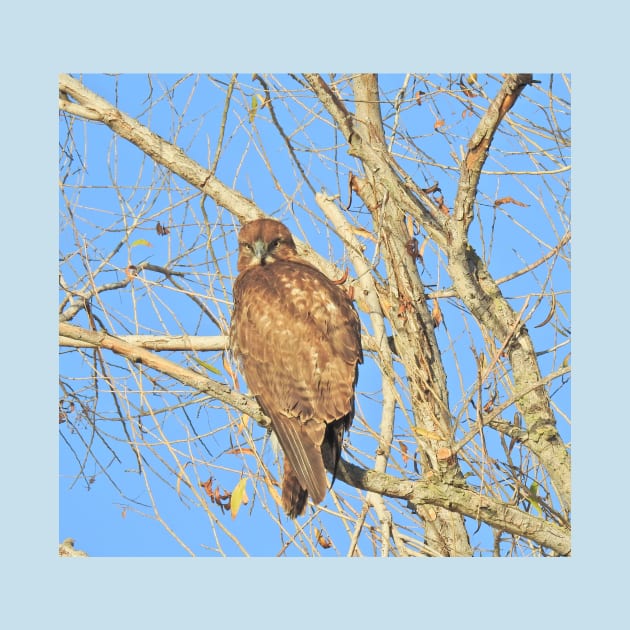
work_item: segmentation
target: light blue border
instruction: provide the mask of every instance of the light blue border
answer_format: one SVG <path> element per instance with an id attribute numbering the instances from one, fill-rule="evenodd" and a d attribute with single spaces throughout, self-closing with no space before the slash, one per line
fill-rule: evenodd
<path id="1" fill-rule="evenodd" d="M 618 393 L 627 390 L 627 309 L 619 304 L 627 289 L 627 155 L 628 77 L 619 59 L 627 54 L 626 22 L 618 2 L 602 1 L 592 5 L 563 2 L 412 2 L 362 3 L 322 2 L 300 8 L 296 2 L 240 2 L 219 6 L 204 2 L 31 3 L 6 10 L 2 51 L 3 189 L 4 341 L 2 467 L 3 616 L 20 620 L 10 627 L 46 627 L 56 620 L 66 628 L 171 627 L 197 622 L 211 627 L 229 623 L 239 627 L 324 627 L 350 623 L 355 627 L 426 627 L 434 621 L 445 627 L 500 628 L 549 628 L 588 625 L 619 627 L 620 609 L 627 596 L 627 570 L 619 575 L 614 566 L 627 558 L 627 490 L 625 484 L 628 411 Z M 497 71 L 572 72 L 574 89 L 574 354 L 573 409 L 575 510 L 574 557 L 566 560 L 276 560 L 114 559 L 64 560 L 57 559 L 57 428 L 55 424 L 57 353 L 56 313 L 57 253 L 57 74 L 62 71 L 217 71 Z"/>

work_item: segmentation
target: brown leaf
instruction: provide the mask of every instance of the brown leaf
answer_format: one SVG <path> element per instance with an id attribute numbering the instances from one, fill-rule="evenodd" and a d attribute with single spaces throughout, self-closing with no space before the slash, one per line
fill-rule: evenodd
<path id="1" fill-rule="evenodd" d="M 505 197 L 495 200 L 494 204 L 494 208 L 502 205 L 506 203 L 510 203 L 521 207 L 529 207 L 529 205 L 522 202 L 516 200 L 512 197 Z"/>
<path id="2" fill-rule="evenodd" d="M 170 228 L 168 228 L 164 226 L 158 221 L 156 228 L 157 234 L 162 236 L 167 235 L 170 233 Z"/>
<path id="3" fill-rule="evenodd" d="M 205 482 L 200 483 L 200 486 L 203 487 L 206 493 L 211 499 L 213 498 L 212 481 L 212 477 L 211 477 Z"/>
<path id="4" fill-rule="evenodd" d="M 224 352 L 222 358 L 223 366 L 225 371 L 230 377 L 232 381 L 233 387 L 237 392 L 239 389 L 239 385 L 238 378 L 236 374 L 232 368 L 229 362 L 227 357 L 227 353 Z"/>
<path id="5" fill-rule="evenodd" d="M 364 228 L 357 226 L 352 226 L 352 232 L 357 235 L 370 240 L 376 243 L 377 239 L 370 232 Z"/>
<path id="6" fill-rule="evenodd" d="M 414 261 L 420 257 L 419 255 L 418 242 L 416 238 L 410 238 L 406 245 L 406 249 L 408 253 L 414 260 Z"/>
<path id="7" fill-rule="evenodd" d="M 250 448 L 246 448 L 238 447 L 236 448 L 230 449 L 225 452 L 226 454 L 249 455 L 256 455 L 255 451 Z"/>
<path id="8" fill-rule="evenodd" d="M 556 300 L 555 293 L 552 293 L 551 299 L 551 306 L 548 314 L 543 321 L 533 327 L 538 328 L 545 326 L 552 318 L 555 313 L 556 309 Z"/>
<path id="9" fill-rule="evenodd" d="M 433 298 L 433 309 L 431 315 L 435 328 L 439 327 L 443 320 L 443 318 L 439 304 L 437 298 Z"/>
<path id="10" fill-rule="evenodd" d="M 437 119 L 434 125 L 434 129 L 437 130 L 443 126 L 444 126 L 445 122 L 444 119 Z"/>
<path id="11" fill-rule="evenodd" d="M 422 95 L 423 97 L 426 93 L 424 91 L 418 90 L 415 94 L 415 99 L 418 106 L 421 106 L 422 104 Z"/>
<path id="12" fill-rule="evenodd" d="M 332 541 L 324 536 L 323 532 L 317 528 L 315 530 L 315 536 L 319 545 L 326 550 L 332 546 Z"/>
<path id="13" fill-rule="evenodd" d="M 406 466 L 409 458 L 408 453 L 408 449 L 407 445 L 403 442 L 399 440 L 399 444 L 401 452 L 403 462 Z"/>
<path id="14" fill-rule="evenodd" d="M 347 267 L 346 267 L 344 272 L 341 278 L 336 280 L 330 280 L 336 285 L 340 285 L 344 283 L 348 278 L 349 274 L 349 271 Z"/>
<path id="15" fill-rule="evenodd" d="M 432 193 L 440 191 L 439 184 L 436 182 L 435 184 L 428 188 L 422 188 L 421 190 L 426 194 L 432 194 Z"/>
<path id="16" fill-rule="evenodd" d="M 445 204 L 443 195 L 441 195 L 435 198 L 435 199 L 438 204 L 438 208 L 443 214 L 447 215 L 451 214 L 449 209 Z"/>

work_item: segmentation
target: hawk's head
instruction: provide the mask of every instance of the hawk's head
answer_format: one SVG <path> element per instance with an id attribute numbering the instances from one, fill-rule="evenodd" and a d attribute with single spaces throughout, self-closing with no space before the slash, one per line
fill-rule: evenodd
<path id="1" fill-rule="evenodd" d="M 277 260 L 293 260 L 298 257 L 296 247 L 289 230 L 281 222 L 271 219 L 259 219 L 246 224 L 241 229 L 238 240 L 239 245 L 238 272 L 257 266 L 262 266 L 272 263 Z"/>

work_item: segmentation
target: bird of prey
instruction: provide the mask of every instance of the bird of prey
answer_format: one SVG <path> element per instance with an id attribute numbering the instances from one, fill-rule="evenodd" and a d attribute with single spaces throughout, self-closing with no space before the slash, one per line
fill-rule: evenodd
<path id="1" fill-rule="evenodd" d="M 269 418 L 284 455 L 284 468 L 282 484 L 282 508 L 292 519 L 304 513 L 309 495 L 315 505 L 324 499 L 328 487 L 326 468 L 334 475 L 340 457 L 344 432 L 350 428 L 355 409 L 354 398 L 359 363 L 363 361 L 359 318 L 346 291 L 298 255 L 292 235 L 285 225 L 273 219 L 259 219 L 244 225 L 239 234 L 238 276 L 233 287 L 234 303 L 230 333 L 230 346 L 251 393 Z"/>

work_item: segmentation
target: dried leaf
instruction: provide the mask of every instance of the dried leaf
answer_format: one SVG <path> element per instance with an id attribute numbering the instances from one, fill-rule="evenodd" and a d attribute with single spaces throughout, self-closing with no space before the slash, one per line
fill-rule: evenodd
<path id="1" fill-rule="evenodd" d="M 443 126 L 444 126 L 445 122 L 443 119 L 437 119 L 434 125 L 434 129 L 437 130 Z"/>
<path id="2" fill-rule="evenodd" d="M 403 442 L 399 440 L 399 444 L 401 452 L 403 462 L 406 466 L 409 458 L 408 453 L 408 449 L 407 445 Z"/>
<path id="3" fill-rule="evenodd" d="M 322 531 L 317 528 L 315 530 L 315 536 L 319 545 L 323 548 L 326 549 L 330 548 L 333 545 L 330 539 L 325 537 Z"/>
<path id="4" fill-rule="evenodd" d="M 538 328 L 542 327 L 550 321 L 555 313 L 556 309 L 556 300 L 555 293 L 552 293 L 550 310 L 548 314 L 543 321 L 533 327 Z"/>
<path id="5" fill-rule="evenodd" d="M 416 238 L 411 238 L 406 245 L 406 249 L 408 253 L 414 260 L 414 261 L 420 257 L 419 255 L 418 242 Z"/>
<path id="6" fill-rule="evenodd" d="M 424 91 L 418 90 L 415 94 L 415 99 L 418 106 L 421 106 L 422 104 L 422 95 L 423 97 L 426 93 Z"/>
<path id="7" fill-rule="evenodd" d="M 514 199 L 513 197 L 504 197 L 499 199 L 495 200 L 494 207 L 497 207 L 507 203 L 510 203 L 522 207 L 529 207 L 529 205 Z"/>
<path id="8" fill-rule="evenodd" d="M 440 190 L 439 185 L 437 182 L 435 184 L 428 188 L 422 188 L 421 190 L 426 194 L 431 194 L 437 192 L 441 192 L 441 188 Z"/>
<path id="9" fill-rule="evenodd" d="M 443 320 L 443 318 L 439 304 L 437 298 L 433 298 L 433 309 L 431 315 L 435 328 L 439 327 Z"/>
<path id="10" fill-rule="evenodd" d="M 336 280 L 332 280 L 333 284 L 337 285 L 341 285 L 342 284 L 347 280 L 349 275 L 349 271 L 347 267 L 346 267 L 344 272 L 341 278 Z"/>
<path id="11" fill-rule="evenodd" d="M 446 215 L 450 215 L 450 211 L 449 208 L 445 205 L 444 201 L 444 197 L 441 195 L 437 197 L 436 196 L 436 201 L 438 204 L 439 211 Z"/>
<path id="12" fill-rule="evenodd" d="M 211 477 L 205 482 L 200 483 L 200 485 L 205 491 L 208 496 L 212 499 L 213 497 L 212 481 L 212 477 Z"/>
<path id="13" fill-rule="evenodd" d="M 239 385 L 238 378 L 232 367 L 229 362 L 227 357 L 227 353 L 223 353 L 222 359 L 223 367 L 225 371 L 231 378 L 233 384 L 233 388 L 237 391 L 239 391 Z"/>
<path id="14" fill-rule="evenodd" d="M 430 439 L 435 440 L 443 440 L 442 436 L 434 432 L 429 431 L 420 427 L 414 427 L 413 429 L 415 433 L 419 436 Z"/>
<path id="15" fill-rule="evenodd" d="M 377 240 L 369 231 L 364 228 L 357 226 L 353 226 L 352 228 L 352 232 L 357 235 L 370 240 L 376 244 Z"/>
<path id="16" fill-rule="evenodd" d="M 227 454 L 246 455 L 256 455 L 255 451 L 250 448 L 246 448 L 239 447 L 231 449 L 230 449 L 224 452 Z"/>
<path id="17" fill-rule="evenodd" d="M 168 235 L 170 232 L 170 228 L 168 228 L 164 226 L 158 221 L 157 225 L 156 226 L 156 230 L 157 234 L 161 236 Z"/>

